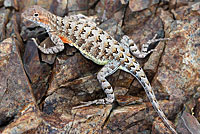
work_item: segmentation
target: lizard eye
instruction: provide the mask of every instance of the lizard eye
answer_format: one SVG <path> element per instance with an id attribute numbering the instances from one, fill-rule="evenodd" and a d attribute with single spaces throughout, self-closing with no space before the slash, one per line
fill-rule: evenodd
<path id="1" fill-rule="evenodd" d="M 38 13 L 34 13 L 34 17 L 38 17 L 40 15 Z"/>

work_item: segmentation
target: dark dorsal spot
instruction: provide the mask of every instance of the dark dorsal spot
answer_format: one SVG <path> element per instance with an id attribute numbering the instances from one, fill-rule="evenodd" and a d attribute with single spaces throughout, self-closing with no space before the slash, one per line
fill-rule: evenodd
<path id="1" fill-rule="evenodd" d="M 77 39 L 76 38 L 74 35 L 71 35 L 70 37 L 72 40 L 72 42 L 76 42 Z"/>
<path id="2" fill-rule="evenodd" d="M 127 57 L 125 60 L 124 58 L 124 62 L 129 63 L 129 61 Z"/>
<path id="3" fill-rule="evenodd" d="M 102 41 L 100 37 L 101 36 L 97 36 L 97 40 L 96 41 L 101 43 Z"/>
<path id="4" fill-rule="evenodd" d="M 102 35 L 106 34 L 105 33 L 103 30 L 99 30 L 99 34 Z"/>
<path id="5" fill-rule="evenodd" d="M 129 46 L 130 47 L 136 45 L 134 43 L 130 43 Z"/>
<path id="6" fill-rule="evenodd" d="M 91 37 L 95 35 L 91 32 L 93 31 L 90 31 L 88 35 L 87 36 L 87 37 Z"/>
<path id="7" fill-rule="evenodd" d="M 122 47 L 119 49 L 123 52 L 125 52 L 125 49 Z"/>
<path id="8" fill-rule="evenodd" d="M 109 40 L 107 39 L 112 40 L 111 36 L 108 35 L 106 38 L 107 40 Z"/>
<path id="9" fill-rule="evenodd" d="M 104 47 L 108 49 L 110 47 L 109 42 L 105 42 L 104 45 Z"/>
<path id="10" fill-rule="evenodd" d="M 124 57 L 123 53 L 120 53 L 119 56 L 119 58 L 124 58 Z"/>
<path id="11" fill-rule="evenodd" d="M 67 24 L 67 28 L 66 26 L 67 29 L 72 29 L 71 24 Z"/>
<path id="12" fill-rule="evenodd" d="M 80 34 L 84 34 L 86 31 L 84 28 L 84 27 L 80 30 Z"/>
<path id="13" fill-rule="evenodd" d="M 90 25 L 86 23 L 84 26 L 85 27 L 90 27 Z"/>
<path id="14" fill-rule="evenodd" d="M 78 46 L 79 47 L 80 47 L 87 42 L 83 39 L 79 39 L 77 44 Z"/>
<path id="15" fill-rule="evenodd" d="M 111 89 L 112 87 L 109 85 L 107 88 L 107 89 Z"/>
<path id="16" fill-rule="evenodd" d="M 113 42 L 115 46 L 116 45 L 119 46 L 119 43 L 118 42 L 114 40 Z"/>
<path id="17" fill-rule="evenodd" d="M 118 54 L 117 48 L 113 47 L 112 50 L 113 53 Z"/>
<path id="18" fill-rule="evenodd" d="M 98 30 L 97 27 L 96 28 L 95 26 L 90 29 L 92 30 Z"/>
<path id="19" fill-rule="evenodd" d="M 78 26 L 75 26 L 73 30 L 74 31 L 78 31 Z"/>
<path id="20" fill-rule="evenodd" d="M 92 53 L 94 57 L 97 57 L 100 53 L 99 52 L 101 51 L 98 45 L 96 46 L 95 46 Z"/>
<path id="21" fill-rule="evenodd" d="M 85 52 L 90 52 L 91 49 L 93 45 L 92 42 L 88 42 L 90 43 L 85 44 L 83 48 L 83 50 L 87 51 Z"/>
<path id="22" fill-rule="evenodd" d="M 77 21 L 77 25 L 83 24 L 84 23 L 78 22 Z"/>
<path id="23" fill-rule="evenodd" d="M 131 68 L 135 68 L 135 65 L 132 63 L 131 62 L 128 66 Z"/>
<path id="24" fill-rule="evenodd" d="M 63 18 L 61 22 L 62 27 L 64 27 L 65 23 L 64 24 Z"/>

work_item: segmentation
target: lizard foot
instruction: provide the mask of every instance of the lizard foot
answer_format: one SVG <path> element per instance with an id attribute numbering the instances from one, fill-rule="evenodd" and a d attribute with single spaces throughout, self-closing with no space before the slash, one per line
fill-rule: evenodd
<path id="1" fill-rule="evenodd" d="M 95 104 L 99 105 L 100 104 L 107 104 L 105 101 L 105 99 L 99 99 L 97 100 L 85 102 L 80 102 L 83 104 L 72 108 L 73 109 L 82 108 L 80 107 L 85 107 Z"/>

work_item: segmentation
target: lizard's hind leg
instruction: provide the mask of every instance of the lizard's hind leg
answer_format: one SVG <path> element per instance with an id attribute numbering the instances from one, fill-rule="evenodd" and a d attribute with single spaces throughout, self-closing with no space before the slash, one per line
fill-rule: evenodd
<path id="1" fill-rule="evenodd" d="M 160 41 L 169 40 L 168 38 L 162 38 L 156 39 L 157 35 L 157 34 L 152 38 L 154 39 L 149 40 L 147 43 L 143 44 L 142 45 L 141 52 L 133 40 L 128 37 L 129 36 L 124 35 L 121 40 L 121 43 L 129 47 L 130 51 L 135 57 L 140 58 L 144 58 L 150 53 L 156 50 L 154 49 L 148 50 L 149 46 L 153 43 Z"/>
<path id="2" fill-rule="evenodd" d="M 113 89 L 111 85 L 107 80 L 106 77 L 114 73 L 119 67 L 120 63 L 116 61 L 112 61 L 107 64 L 98 72 L 97 77 L 98 80 L 101 85 L 101 86 L 104 91 L 104 93 L 108 96 L 105 98 L 96 100 L 87 102 L 81 102 L 84 104 L 79 106 L 73 107 L 73 109 L 87 106 L 94 104 L 109 104 L 113 103 L 113 102 L 115 99 L 114 92 L 113 94 Z"/>

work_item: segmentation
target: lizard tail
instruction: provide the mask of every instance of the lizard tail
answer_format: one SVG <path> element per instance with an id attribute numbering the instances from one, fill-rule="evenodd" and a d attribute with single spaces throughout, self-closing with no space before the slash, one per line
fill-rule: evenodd
<path id="1" fill-rule="evenodd" d="M 169 129 L 170 130 L 175 134 L 177 134 L 176 130 L 170 125 L 169 121 L 166 117 L 162 110 L 161 110 L 157 101 L 155 95 L 149 82 L 142 68 L 141 68 L 138 70 L 134 71 L 130 70 L 132 75 L 136 77 L 137 79 L 141 84 L 145 90 L 146 93 L 148 97 L 154 108 L 157 112 L 159 116 L 163 121 L 164 123 Z M 133 73 L 136 72 L 135 74 Z"/>

